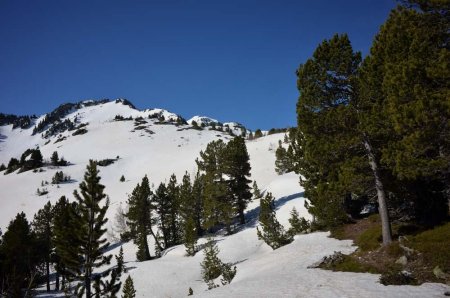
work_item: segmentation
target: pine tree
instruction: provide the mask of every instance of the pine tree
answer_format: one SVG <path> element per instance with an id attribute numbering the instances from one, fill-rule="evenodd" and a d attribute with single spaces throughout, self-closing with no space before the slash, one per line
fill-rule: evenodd
<path id="1" fill-rule="evenodd" d="M 116 264 L 116 269 L 117 273 L 119 276 L 123 273 L 127 271 L 126 270 L 124 266 L 123 249 L 123 247 L 121 246 L 119 251 L 119 255 L 117 255 L 115 256 L 117 265 Z"/>
<path id="2" fill-rule="evenodd" d="M 24 297 L 25 294 L 21 292 L 24 287 L 28 293 L 29 289 L 36 285 L 37 267 L 39 263 L 38 255 L 35 248 L 36 244 L 35 236 L 32 232 L 29 224 L 24 213 L 16 214 L 15 219 L 10 222 L 5 233 L 2 238 L 1 253 L 3 257 L 3 273 L 4 279 L 2 283 L 3 290 L 6 297 Z"/>
<path id="3" fill-rule="evenodd" d="M 220 286 L 216 284 L 213 281 L 222 275 L 221 281 L 222 285 L 230 284 L 236 273 L 236 265 L 232 268 L 230 263 L 223 263 L 218 256 L 219 250 L 214 240 L 209 238 L 204 250 L 204 259 L 201 264 L 201 272 L 203 280 L 207 283 L 209 289 L 211 289 Z"/>
<path id="4" fill-rule="evenodd" d="M 201 270 L 202 277 L 204 281 L 208 286 L 208 290 L 219 286 L 214 283 L 214 279 L 218 278 L 222 273 L 222 261 L 218 258 L 219 249 L 215 243 L 212 239 L 208 239 L 204 251 L 204 259 L 201 264 L 202 272 Z"/>
<path id="5" fill-rule="evenodd" d="M 59 157 L 57 151 L 56 152 L 55 150 L 51 156 L 51 160 L 50 158 L 52 165 L 57 166 L 59 165 Z"/>
<path id="6" fill-rule="evenodd" d="M 234 215 L 234 208 L 232 200 L 230 199 L 228 186 L 223 174 L 224 173 L 223 168 L 224 164 L 223 159 L 226 146 L 222 140 L 209 142 L 205 151 L 200 152 L 200 159 L 196 160 L 199 170 L 203 173 L 204 193 L 204 225 L 206 229 L 208 229 L 220 224 L 225 225 L 227 232 L 231 234 L 231 225 Z"/>
<path id="7" fill-rule="evenodd" d="M 276 249 L 292 242 L 292 237 L 285 232 L 283 226 L 277 221 L 274 203 L 274 199 L 270 191 L 265 197 L 260 200 L 260 210 L 259 219 L 261 230 L 257 227 L 257 231 L 258 239 L 262 240 L 268 244 L 272 249 Z"/>
<path id="8" fill-rule="evenodd" d="M 348 217 L 344 208 L 344 201 L 348 196 L 357 197 L 368 195 L 367 190 L 375 187 L 377 191 L 383 230 L 383 242 L 387 245 L 391 240 L 390 226 L 386 205 L 386 194 L 379 170 L 379 160 L 373 151 L 373 147 L 365 132 L 360 129 L 357 109 L 355 107 L 358 102 L 357 85 L 357 72 L 361 59 L 360 53 L 353 51 L 347 35 L 335 35 L 332 39 L 323 41 L 315 51 L 312 58 L 298 68 L 297 72 L 298 80 L 298 88 L 301 94 L 297 103 L 298 129 L 295 139 L 297 152 L 292 154 L 298 158 L 298 166 L 294 166 L 301 177 L 301 183 L 305 189 L 305 194 L 311 202 L 308 206 L 309 212 L 315 216 L 317 224 L 327 226 L 338 225 L 346 221 Z"/>
<path id="9" fill-rule="evenodd" d="M 176 177 L 173 173 L 170 178 L 169 182 L 167 186 L 167 195 L 169 212 L 168 213 L 169 232 L 169 236 L 168 243 L 169 247 L 175 245 L 182 243 L 182 235 L 180 226 L 179 209 L 180 205 L 179 196 L 179 189 Z"/>
<path id="10" fill-rule="evenodd" d="M 45 269 L 46 287 L 48 293 L 50 290 L 50 272 L 51 252 L 53 249 L 52 236 L 53 238 L 53 225 L 52 221 L 54 216 L 53 207 L 49 201 L 46 205 L 35 214 L 34 219 L 32 223 L 33 231 L 36 236 L 37 240 L 37 246 L 39 249 L 39 255 L 42 255 L 45 265 Z"/>
<path id="11" fill-rule="evenodd" d="M 254 134 L 254 139 L 259 138 L 263 136 L 262 131 L 259 129 L 257 129 Z"/>
<path id="12" fill-rule="evenodd" d="M 188 256 L 192 256 L 196 253 L 197 233 L 195 229 L 195 197 L 193 196 L 192 187 L 189 174 L 186 172 L 184 176 L 181 184 L 179 187 L 179 205 L 180 213 L 182 221 L 183 233 L 183 241 L 185 245 L 187 254 Z"/>
<path id="13" fill-rule="evenodd" d="M 203 226 L 203 221 L 204 187 L 204 178 L 198 170 L 193 182 L 192 189 L 192 194 L 194 201 L 194 216 L 195 228 L 197 232 L 197 236 L 203 236 L 204 231 Z"/>
<path id="14" fill-rule="evenodd" d="M 280 175 L 290 172 L 294 170 L 292 164 L 287 151 L 282 145 L 281 139 L 279 142 L 279 146 L 276 151 L 275 155 L 276 155 L 275 167 L 275 171 Z"/>
<path id="15" fill-rule="evenodd" d="M 253 199 L 258 199 L 262 198 L 262 195 L 260 190 L 258 186 L 256 181 L 254 181 L 253 184 Z"/>
<path id="16" fill-rule="evenodd" d="M 85 173 L 83 182 L 79 184 L 80 194 L 76 189 L 73 196 L 76 198 L 79 211 L 78 215 L 73 219 L 78 225 L 78 231 L 75 231 L 79 241 L 78 254 L 82 261 L 81 272 L 78 277 L 82 281 L 77 287 L 75 292 L 79 295 L 85 293 L 86 297 L 91 297 L 94 295 L 104 295 L 113 290 L 111 283 L 108 288 L 102 289 L 94 284 L 95 291 L 92 293 L 93 282 L 99 277 L 93 274 L 94 269 L 110 263 L 112 255 L 104 256 L 104 251 L 110 245 L 103 236 L 106 231 L 103 227 L 107 221 L 105 215 L 108 208 L 107 195 L 103 193 L 104 187 L 100 182 L 99 172 L 95 161 L 90 160 Z M 103 276 L 109 275 L 109 270 L 105 274 L 104 272 Z"/>
<path id="17" fill-rule="evenodd" d="M 252 197 L 249 184 L 252 180 L 249 180 L 251 167 L 249 161 L 249 157 L 245 143 L 245 140 L 241 137 L 236 137 L 227 143 L 224 153 L 223 162 L 223 173 L 228 176 L 228 195 L 235 211 L 238 215 L 240 225 L 241 224 L 245 224 L 245 219 L 244 212 L 247 206 L 248 202 L 250 202 Z"/>
<path id="18" fill-rule="evenodd" d="M 448 10 L 448 5 L 438 1 L 408 1 L 408 5 L 393 10 L 373 43 L 370 56 L 366 58 L 361 69 L 360 89 L 361 99 L 358 106 L 361 111 L 361 126 L 374 144 L 374 156 L 384 162 L 383 167 L 391 169 L 393 176 L 397 179 L 398 197 L 406 199 L 406 203 L 414 206 L 414 215 L 419 223 L 433 225 L 447 218 L 450 174 L 448 166 L 450 159 L 450 128 L 448 121 L 450 114 L 448 95 L 449 60 L 448 39 L 448 14 L 443 13 Z"/>
<path id="19" fill-rule="evenodd" d="M 159 232 L 161 230 L 163 243 L 164 248 L 168 248 L 170 239 L 170 221 L 169 223 L 170 204 L 167 193 L 167 189 L 164 183 L 161 183 L 156 190 L 155 195 L 153 199 L 153 203 L 155 207 L 157 215 L 157 220 Z"/>
<path id="20" fill-rule="evenodd" d="M 295 207 L 292 208 L 290 215 L 291 215 L 289 219 L 288 219 L 290 226 L 290 227 L 287 233 L 291 236 L 298 235 L 296 234 L 306 233 L 309 228 L 309 224 L 307 220 L 304 218 L 299 216 L 299 214 Z"/>
<path id="21" fill-rule="evenodd" d="M 29 165 L 29 169 L 33 169 L 41 167 L 43 164 L 43 157 L 38 147 L 37 149 L 33 150 L 32 151 L 30 158 L 27 162 L 27 165 Z"/>
<path id="22" fill-rule="evenodd" d="M 78 231 L 78 223 L 75 219 L 78 211 L 76 202 L 70 203 L 63 195 L 55 205 L 53 209 L 54 214 L 53 223 L 54 231 L 52 240 L 55 246 L 55 252 L 52 257 L 56 265 L 56 282 L 55 289 L 60 290 L 59 277 L 61 274 L 62 280 L 62 289 L 66 290 L 66 282 L 69 282 L 75 279 L 80 274 L 81 262 L 79 258 L 78 249 L 80 241 L 76 234 Z"/>
<path id="23" fill-rule="evenodd" d="M 125 283 L 123 289 L 123 293 L 122 298 L 135 298 L 136 296 L 136 292 L 132 278 L 129 276 L 128 276 L 125 281 Z"/>
<path id="24" fill-rule="evenodd" d="M 128 202 L 128 211 L 126 215 L 131 231 L 131 235 L 134 242 L 138 247 L 136 255 L 138 261 L 143 261 L 151 259 L 147 238 L 148 233 L 154 234 L 151 227 L 152 225 L 151 210 L 152 212 L 151 198 L 152 194 L 150 190 L 148 179 L 146 175 L 142 180 L 141 184 L 138 183 L 129 197 Z"/>

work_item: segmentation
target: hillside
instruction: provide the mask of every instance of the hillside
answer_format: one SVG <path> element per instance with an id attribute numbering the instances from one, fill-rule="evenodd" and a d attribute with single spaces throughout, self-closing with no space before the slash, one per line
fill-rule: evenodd
<path id="1" fill-rule="evenodd" d="M 179 115 L 160 109 L 140 111 L 122 101 L 112 101 L 93 105 L 83 104 L 64 115 L 60 122 L 68 119 L 87 132 L 73 135 L 79 129 L 69 130 L 45 137 L 45 131 L 32 135 L 33 125 L 25 129 L 13 129 L 11 125 L 0 126 L 0 163 L 7 163 L 11 157 L 19 158 L 26 149 L 39 147 L 45 160 L 49 160 L 54 150 L 71 164 L 66 167 L 45 166 L 42 172 L 27 171 L 19 174 L 15 172 L 0 176 L 0 226 L 3 230 L 16 213 L 24 210 L 28 219 L 49 200 L 53 203 L 63 195 L 73 199 L 72 193 L 81 181 L 89 159 L 101 160 L 110 159 L 116 160 L 110 165 L 98 168 L 111 204 L 107 214 L 110 228 L 118 205 L 125 203 L 129 194 L 144 175 L 148 175 L 151 184 L 156 185 L 167 180 L 173 172 L 179 181 L 186 170 L 192 177 L 196 171 L 195 160 L 210 141 L 220 139 L 227 141 L 233 137 L 228 133 L 211 129 L 205 123 L 205 128 L 200 130 L 193 128 L 191 119 L 183 123 Z M 136 247 L 132 242 L 124 243 L 125 263 L 137 289 L 137 297 L 186 297 L 190 286 L 197 297 L 419 297 L 439 297 L 450 288 L 442 284 L 424 284 L 420 286 L 383 286 L 378 281 L 379 275 L 354 273 L 339 273 L 306 267 L 337 251 L 349 254 L 357 248 L 348 240 L 342 241 L 330 238 L 326 232 L 320 232 L 296 236 L 294 242 L 274 251 L 262 241 L 257 239 L 256 229 L 258 225 L 259 201 L 249 203 L 246 214 L 247 223 L 231 236 L 223 236 L 221 232 L 215 236 L 222 261 L 236 264 L 237 274 L 231 284 L 208 291 L 206 284 L 202 281 L 200 265 L 204 255 L 201 250 L 193 257 L 185 257 L 185 247 L 181 245 L 164 250 L 162 258 L 144 262 L 136 262 Z M 284 133 L 267 136 L 246 142 L 251 164 L 251 179 L 257 182 L 262 190 L 273 194 L 276 199 L 277 218 L 285 227 L 289 226 L 288 220 L 290 212 L 294 206 L 304 218 L 311 219 L 304 206 L 303 190 L 299 185 L 298 176 L 292 173 L 279 176 L 274 171 L 275 152 L 279 140 L 283 140 Z M 61 170 L 71 177 L 71 181 L 57 185 L 49 184 L 42 187 L 42 181 L 50 182 L 55 173 Z M 49 193 L 38 197 L 36 190 L 45 187 Z M 118 254 L 120 243 L 114 243 L 111 254 Z M 45 116 L 33 120 L 38 124 Z M 126 182 L 118 182 L 123 174 Z M 50 297 L 43 290 L 42 297 Z M 64 296 L 53 292 L 50 296 Z M 199 243 L 205 243 L 207 239 L 200 239 Z M 151 249 L 153 244 L 149 236 Z M 131 116 L 133 120 L 125 120 Z"/>

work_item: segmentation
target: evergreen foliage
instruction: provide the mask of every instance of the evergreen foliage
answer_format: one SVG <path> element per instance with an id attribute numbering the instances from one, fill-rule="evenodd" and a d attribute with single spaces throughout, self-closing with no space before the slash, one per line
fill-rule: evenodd
<path id="1" fill-rule="evenodd" d="M 71 177 L 67 175 L 66 175 L 61 171 L 57 171 L 53 177 L 52 178 L 52 184 L 59 184 L 65 182 L 67 182 L 71 180 Z"/>
<path id="2" fill-rule="evenodd" d="M 167 185 L 167 189 L 168 211 L 167 218 L 169 226 L 168 247 L 182 243 L 182 235 L 180 221 L 180 213 L 179 206 L 180 208 L 179 191 L 180 191 L 175 174 L 172 174 L 169 181 Z"/>
<path id="3" fill-rule="evenodd" d="M 126 215 L 131 231 L 131 236 L 134 242 L 138 246 L 138 250 L 136 253 L 137 261 L 143 261 L 151 259 L 147 238 L 148 234 L 152 233 L 152 223 L 151 214 L 152 210 L 151 199 L 152 194 L 147 176 L 142 179 L 141 185 L 139 182 L 132 192 L 128 199 L 128 211 Z"/>
<path id="4" fill-rule="evenodd" d="M 78 250 L 79 240 L 73 231 L 77 231 L 78 227 L 76 226 L 77 222 L 73 219 L 78 211 L 76 202 L 70 203 L 63 195 L 55 205 L 53 209 L 54 216 L 52 224 L 54 228 L 52 241 L 55 246 L 55 252 L 52 256 L 54 263 L 55 261 L 56 277 L 56 284 L 55 289 L 60 290 L 60 275 L 62 278 L 62 289 L 67 291 L 67 282 L 74 280 L 79 273 L 79 269 L 81 265 L 80 260 L 78 257 Z"/>
<path id="5" fill-rule="evenodd" d="M 57 166 L 59 161 L 59 157 L 57 151 L 54 151 L 51 156 L 50 160 L 51 160 L 52 165 Z"/>
<path id="6" fill-rule="evenodd" d="M 53 222 L 54 212 L 53 207 L 49 201 L 46 205 L 35 214 L 32 224 L 33 231 L 36 237 L 36 245 L 38 250 L 39 250 L 38 254 L 42 257 L 45 264 L 45 271 L 46 289 L 48 293 L 50 290 L 50 271 L 51 255 L 54 248 L 54 245 L 52 240 L 53 236 Z"/>
<path id="7" fill-rule="evenodd" d="M 196 207 L 196 201 L 193 195 L 192 187 L 189 174 L 186 172 L 184 176 L 181 184 L 179 187 L 179 193 L 180 213 L 182 221 L 183 229 L 183 240 L 186 250 L 188 256 L 192 256 L 196 253 L 197 233 L 195 225 Z"/>
<path id="8" fill-rule="evenodd" d="M 123 174 L 120 179 L 120 182 L 125 182 L 125 178 Z"/>
<path id="9" fill-rule="evenodd" d="M 200 152 L 200 159 L 196 160 L 199 170 L 203 174 L 204 190 L 204 225 L 206 229 L 211 228 L 220 224 L 225 225 L 228 233 L 231 233 L 231 225 L 234 213 L 233 204 L 229 197 L 228 184 L 223 174 L 224 172 L 223 168 L 224 164 L 223 160 L 226 147 L 225 143 L 221 140 L 217 140 L 209 143 L 204 151 Z"/>
<path id="10" fill-rule="evenodd" d="M 122 298 L 135 298 L 136 296 L 136 292 L 132 278 L 129 276 L 128 276 L 125 281 L 123 289 L 123 293 Z"/>
<path id="11" fill-rule="evenodd" d="M 261 230 L 257 227 L 257 231 L 258 239 L 262 240 L 268 244 L 272 249 L 276 249 L 293 241 L 292 236 L 286 233 L 283 227 L 276 218 L 276 215 L 274 203 L 274 199 L 270 191 L 265 197 L 260 200 L 260 210 L 259 219 Z"/>
<path id="12" fill-rule="evenodd" d="M 354 95 L 352 83 L 355 79 L 358 66 L 361 60 L 361 53 L 354 53 L 347 35 L 335 35 L 332 39 L 323 41 L 314 52 L 313 57 L 304 64 L 300 66 L 297 72 L 298 79 L 297 84 L 301 94 L 297 104 L 298 128 L 300 135 L 300 157 L 299 172 L 302 176 L 301 183 L 305 190 L 305 196 L 310 200 L 309 211 L 322 224 L 328 226 L 336 225 L 346 221 L 347 217 L 343 209 L 343 199 L 348 191 L 341 179 L 341 168 L 345 166 L 345 162 L 353 157 L 350 149 L 355 140 L 354 134 L 352 129 L 355 125 L 355 118 L 351 113 L 349 105 Z"/>
<path id="13" fill-rule="evenodd" d="M 251 167 L 250 165 L 249 158 L 244 138 L 240 137 L 235 137 L 227 143 L 226 147 L 223 153 L 223 171 L 227 178 L 229 196 L 229 200 L 231 200 L 233 207 L 238 216 L 240 224 L 245 224 L 245 219 L 244 212 L 247 206 L 248 202 L 250 202 L 252 197 L 249 184 L 252 180 L 249 180 Z"/>
<path id="14" fill-rule="evenodd" d="M 290 172 L 295 170 L 292 154 L 288 152 L 292 152 L 292 147 L 290 147 L 286 150 L 283 146 L 281 141 L 280 139 L 279 144 L 279 145 L 276 151 L 275 171 L 280 175 Z"/>
<path id="15" fill-rule="evenodd" d="M 169 218 L 170 208 L 170 204 L 167 193 L 167 188 L 164 183 L 160 183 L 160 184 L 156 190 L 155 195 L 153 199 L 153 203 L 156 211 L 157 217 L 157 221 L 158 229 L 162 234 L 163 247 L 168 249 L 170 241 L 170 227 Z"/>
<path id="16" fill-rule="evenodd" d="M 115 295 L 120 288 L 120 284 L 117 283 L 114 270 L 106 270 L 100 275 L 95 275 L 93 271 L 94 269 L 110 263 L 112 255 L 104 256 L 104 251 L 110 245 L 103 236 L 107 230 L 103 228 L 107 221 L 105 215 L 109 205 L 106 194 L 103 193 L 104 187 L 100 182 L 100 178 L 95 161 L 90 160 L 85 172 L 84 179 L 79 185 L 80 191 L 74 190 L 74 196 L 77 201 L 76 207 L 78 212 L 71 214 L 72 227 L 76 227 L 70 232 L 74 233 L 76 240 L 75 258 L 81 261 L 76 277 L 78 281 L 75 290 L 75 295 L 85 295 L 89 297 L 107 295 Z M 103 278 L 109 275 L 111 273 L 111 281 L 104 281 Z"/>
<path id="17" fill-rule="evenodd" d="M 288 221 L 289 221 L 290 227 L 287 233 L 292 236 L 299 234 L 306 233 L 310 227 L 310 225 L 308 221 L 304 218 L 299 216 L 299 214 L 295 207 L 292 208 L 290 215 L 291 215 Z"/>
<path id="18" fill-rule="evenodd" d="M 257 129 L 254 134 L 254 137 L 252 138 L 256 139 L 262 137 L 263 135 L 262 131 L 259 129 Z"/>
<path id="19" fill-rule="evenodd" d="M 254 181 L 253 184 L 253 199 L 258 199 L 262 198 L 262 194 L 258 186 L 256 181 Z"/>
<path id="20" fill-rule="evenodd" d="M 1 274 L 2 280 L 1 288 L 6 297 L 23 297 L 30 294 L 31 289 L 35 286 L 39 272 L 38 267 L 40 261 L 36 243 L 36 236 L 32 231 L 24 213 L 16 214 L 15 219 L 10 222 L 5 233 L 2 238 L 2 242 L 0 248 L 0 254 L 3 258 L 2 263 L 2 270 Z M 25 292 L 21 291 L 25 288 Z"/>
<path id="21" fill-rule="evenodd" d="M 219 250 L 216 244 L 212 239 L 208 239 L 204 251 L 205 256 L 203 261 L 201 264 L 202 271 L 201 272 L 203 280 L 207 283 L 209 289 L 211 289 L 220 286 L 216 284 L 213 281 L 222 275 L 221 281 L 222 285 L 229 284 L 235 276 L 236 272 L 236 267 L 231 268 L 231 264 L 227 263 L 223 263 L 218 256 Z"/>

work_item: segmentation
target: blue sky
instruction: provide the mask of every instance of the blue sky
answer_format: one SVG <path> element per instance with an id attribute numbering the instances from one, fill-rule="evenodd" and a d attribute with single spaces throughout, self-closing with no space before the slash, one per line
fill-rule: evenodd
<path id="1" fill-rule="evenodd" d="M 313 0 L 276 0 L 270 1 L 252 0 L 116 1 L 38 1 L 0 0 L 0 112 L 19 114 L 43 114 L 65 102 L 75 102 L 86 99 L 127 98 L 140 109 L 158 107 L 178 113 L 187 118 L 200 114 L 226 121 L 239 121 L 251 129 L 294 126 L 296 122 L 295 106 L 298 96 L 295 71 L 299 64 L 307 60 L 320 42 L 336 33 L 348 33 L 355 49 L 367 54 L 374 36 L 392 8 L 398 4 L 393 0 L 347 0 L 337 1 Z"/>

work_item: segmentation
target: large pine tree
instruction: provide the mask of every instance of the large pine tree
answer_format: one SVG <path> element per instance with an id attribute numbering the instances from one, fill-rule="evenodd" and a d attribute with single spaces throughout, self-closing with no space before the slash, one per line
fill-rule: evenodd
<path id="1" fill-rule="evenodd" d="M 81 271 L 78 277 L 81 281 L 76 288 L 76 292 L 79 296 L 84 294 L 88 297 L 107 295 L 111 288 L 102 288 L 99 284 L 104 285 L 94 273 L 94 269 L 110 263 L 112 255 L 104 255 L 105 250 L 108 248 L 109 244 L 104 236 L 106 231 L 104 227 L 107 221 L 105 215 L 108 208 L 108 203 L 107 196 L 104 192 L 104 187 L 100 182 L 99 172 L 95 161 L 90 160 L 85 172 L 84 179 L 79 185 L 80 191 L 74 190 L 74 196 L 77 201 L 78 214 L 74 216 L 74 220 L 79 228 L 76 234 L 79 242 L 78 251 L 79 258 L 82 260 L 81 265 Z M 101 275 L 105 276 L 109 274 L 109 269 Z"/>
<path id="2" fill-rule="evenodd" d="M 416 218 L 419 222 L 426 224 L 435 224 L 446 218 L 447 214 L 448 195 L 450 191 L 450 171 L 448 165 L 450 161 L 450 115 L 449 86 L 450 69 L 447 62 L 450 57 L 448 42 L 449 38 L 448 3 L 437 1 L 413 1 L 408 1 L 412 7 L 399 7 L 393 11 L 375 39 L 370 54 L 365 60 L 361 69 L 360 82 L 360 97 L 361 123 L 374 142 L 381 143 L 379 152 L 385 168 L 389 168 L 396 179 L 395 184 L 397 195 L 408 205 L 413 204 Z M 381 133 L 389 138 L 380 138 Z"/>
<path id="3" fill-rule="evenodd" d="M 297 74 L 298 78 L 297 82 L 300 95 L 297 105 L 298 125 L 298 136 L 297 141 L 301 142 L 300 147 L 300 158 L 298 170 L 303 178 L 301 182 L 305 189 L 305 193 L 311 203 L 308 209 L 322 225 L 334 225 L 339 224 L 346 220 L 346 215 L 343 209 L 343 200 L 349 192 L 345 184 L 340 181 L 342 169 L 347 161 L 359 153 L 358 148 L 352 149 L 355 142 L 355 133 L 353 128 L 357 122 L 349 106 L 354 96 L 354 88 L 353 84 L 361 58 L 360 53 L 354 53 L 347 35 L 335 35 L 332 39 L 323 41 L 317 48 L 312 57 L 299 67 Z"/>
<path id="4" fill-rule="evenodd" d="M 234 208 L 234 209 L 238 216 L 240 224 L 245 224 L 245 219 L 244 212 L 247 206 L 248 202 L 250 202 L 252 197 L 251 188 L 248 184 L 252 181 L 249 180 L 251 167 L 250 165 L 248 152 L 246 147 L 244 138 L 240 137 L 236 137 L 228 142 L 224 151 L 223 164 L 223 173 L 227 176 L 228 188 L 228 195 Z"/>
<path id="5" fill-rule="evenodd" d="M 128 202 L 128 211 L 126 215 L 131 231 L 131 235 L 135 244 L 139 247 L 136 253 L 137 261 L 143 261 L 151 259 L 150 251 L 148 245 L 147 236 L 150 234 L 154 235 L 152 229 L 152 217 L 151 213 L 153 208 L 151 202 L 152 198 L 152 194 L 147 176 L 145 176 L 142 180 L 141 184 L 138 183 L 129 197 Z"/>
<path id="6" fill-rule="evenodd" d="M 228 233 L 231 233 L 231 225 L 234 215 L 234 209 L 233 202 L 229 194 L 229 189 L 224 176 L 224 153 L 226 146 L 222 140 L 217 140 L 209 143 L 204 151 L 200 151 L 200 159 L 196 160 L 199 170 L 203 174 L 204 192 L 204 225 L 206 229 L 208 229 L 221 224 L 225 225 Z"/>

